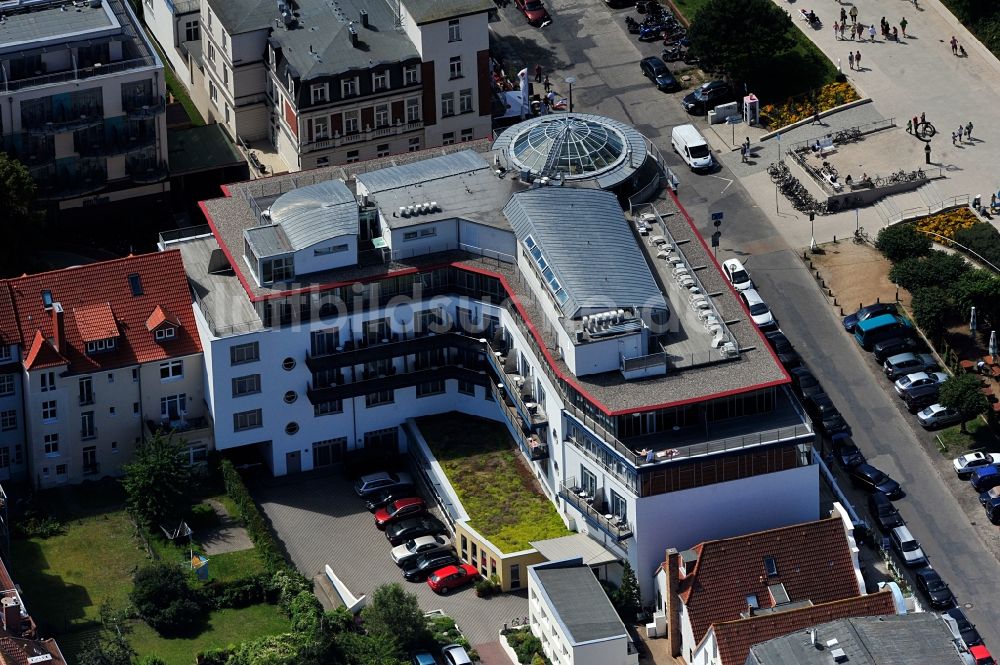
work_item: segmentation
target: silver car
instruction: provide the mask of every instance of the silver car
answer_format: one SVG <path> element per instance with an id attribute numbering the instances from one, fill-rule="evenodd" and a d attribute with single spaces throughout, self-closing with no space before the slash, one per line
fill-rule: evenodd
<path id="1" fill-rule="evenodd" d="M 407 541 L 402 544 L 392 548 L 391 553 L 393 559 L 398 565 L 402 566 L 407 560 L 420 555 L 446 550 L 452 549 L 452 541 L 447 537 L 439 535 L 426 535 Z"/>
<path id="2" fill-rule="evenodd" d="M 917 540 L 912 535 L 906 526 L 900 526 L 893 529 L 890 536 L 893 548 L 906 566 L 918 566 L 927 564 L 927 560 L 925 555 Z"/>

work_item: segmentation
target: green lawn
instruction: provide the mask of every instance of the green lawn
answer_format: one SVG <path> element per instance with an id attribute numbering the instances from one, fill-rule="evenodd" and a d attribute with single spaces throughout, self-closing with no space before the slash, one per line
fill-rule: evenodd
<path id="1" fill-rule="evenodd" d="M 213 555 L 209 557 L 209 575 L 211 580 L 227 581 L 237 579 L 251 575 L 264 572 L 264 565 L 256 549 L 248 549 L 239 551 Z"/>
<path id="2" fill-rule="evenodd" d="M 192 665 L 198 652 L 214 648 L 223 648 L 253 638 L 290 631 L 290 624 L 277 605 L 262 604 L 240 609 L 229 609 L 214 611 L 208 616 L 206 628 L 197 637 L 164 639 L 145 624 L 136 621 L 128 640 L 140 656 L 156 655 L 170 665 Z"/>
<path id="3" fill-rule="evenodd" d="M 1000 443 L 987 424 L 980 417 L 966 423 L 967 433 L 961 432 L 961 428 L 957 425 L 940 430 L 937 434 L 946 449 L 941 452 L 950 458 L 956 455 L 969 450 L 980 450 L 995 451 L 1000 450 Z"/>
<path id="4" fill-rule="evenodd" d="M 471 525 L 504 552 L 514 552 L 529 548 L 529 541 L 558 537 L 569 533 L 551 502 L 535 486 L 536 479 L 527 467 L 504 426 L 495 422 L 453 412 L 443 415 L 417 419 L 419 428 L 438 461 L 442 466 L 470 518 Z"/>

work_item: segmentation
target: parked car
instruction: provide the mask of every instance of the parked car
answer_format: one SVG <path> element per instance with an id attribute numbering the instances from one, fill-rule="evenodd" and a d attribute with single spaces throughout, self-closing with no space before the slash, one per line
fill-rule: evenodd
<path id="1" fill-rule="evenodd" d="M 947 426 L 957 423 L 961 421 L 961 415 L 957 410 L 945 407 L 939 403 L 935 403 L 925 408 L 917 414 L 917 418 L 922 427 L 928 429 Z"/>
<path id="2" fill-rule="evenodd" d="M 840 466 L 846 470 L 866 461 L 865 456 L 850 438 L 847 437 L 834 442 L 834 454 Z"/>
<path id="3" fill-rule="evenodd" d="M 458 565 L 448 566 L 435 571 L 427 578 L 427 582 L 431 589 L 440 594 L 446 594 L 455 589 L 473 581 L 479 577 L 479 572 L 475 567 L 467 563 L 462 563 Z"/>
<path id="4" fill-rule="evenodd" d="M 754 288 L 755 287 L 748 273 L 742 263 L 737 259 L 729 259 L 723 262 L 723 271 L 727 279 L 729 280 L 736 290 L 741 291 Z"/>
<path id="5" fill-rule="evenodd" d="M 859 322 L 878 315 L 887 314 L 897 314 L 897 308 L 895 304 L 885 303 L 877 303 L 872 305 L 866 306 L 861 308 L 855 312 L 844 317 L 842 321 L 845 329 L 848 333 L 853 333 L 856 326 Z"/>
<path id="6" fill-rule="evenodd" d="M 815 394 L 823 393 L 824 391 L 821 385 L 808 368 L 803 366 L 791 369 L 790 373 L 793 388 L 801 397 L 805 398 Z"/>
<path id="7" fill-rule="evenodd" d="M 954 623 L 961 639 L 968 648 L 982 644 L 983 640 L 973 624 L 968 619 L 961 608 L 953 607 L 942 613 L 942 617 L 946 617 Z"/>
<path id="8" fill-rule="evenodd" d="M 787 368 L 795 367 L 801 364 L 801 358 L 783 332 L 779 331 L 766 332 L 765 336 L 782 365 Z"/>
<path id="9" fill-rule="evenodd" d="M 374 515 L 376 525 L 380 528 L 384 528 L 388 525 L 408 517 L 422 514 L 426 512 L 426 505 L 422 498 L 409 498 L 395 501 L 387 506 L 377 509 Z"/>
<path id="10" fill-rule="evenodd" d="M 935 386 L 939 386 L 946 381 L 949 375 L 944 372 L 925 372 L 921 371 L 903 376 L 895 381 L 894 386 L 897 393 L 901 398 L 908 392 L 922 387 Z"/>
<path id="11" fill-rule="evenodd" d="M 927 385 L 905 392 L 902 397 L 909 412 L 915 414 L 930 405 L 938 402 L 940 389 L 940 385 Z"/>
<path id="12" fill-rule="evenodd" d="M 1000 465 L 991 464 L 984 466 L 978 467 L 970 474 L 969 481 L 975 491 L 981 493 L 995 487 L 1000 486 Z"/>
<path id="13" fill-rule="evenodd" d="M 682 104 L 686 111 L 693 114 L 705 115 L 718 105 L 732 101 L 734 97 L 730 84 L 720 80 L 713 80 L 703 84 L 687 95 L 682 100 Z"/>
<path id="14" fill-rule="evenodd" d="M 452 644 L 442 648 L 441 653 L 444 660 L 444 665 L 471 665 L 472 661 L 465 648 L 457 644 Z"/>
<path id="15" fill-rule="evenodd" d="M 872 349 L 874 357 L 880 364 L 885 362 L 889 357 L 907 352 L 923 352 L 926 348 L 923 341 L 913 335 L 907 336 L 894 337 L 875 343 Z"/>
<path id="16" fill-rule="evenodd" d="M 743 301 L 750 313 L 751 317 L 754 322 L 762 331 L 773 330 L 777 328 L 777 323 L 766 303 L 755 289 L 747 289 L 739 292 L 740 297 Z"/>
<path id="17" fill-rule="evenodd" d="M 865 462 L 854 467 L 849 473 L 852 483 L 856 486 L 861 487 L 871 492 L 877 491 L 883 493 L 890 499 L 896 499 L 901 497 L 903 493 L 900 484 L 877 468 Z"/>
<path id="18" fill-rule="evenodd" d="M 446 534 L 447 530 L 442 522 L 430 514 L 425 514 L 420 516 L 401 520 L 389 525 L 385 531 L 386 537 L 392 546 L 396 546 L 406 541 L 420 536 Z"/>
<path id="19" fill-rule="evenodd" d="M 858 322 L 854 330 L 854 336 L 856 341 L 863 349 L 871 351 L 877 343 L 890 339 L 915 335 L 912 324 L 906 318 L 893 314 L 881 314 Z"/>
<path id="20" fill-rule="evenodd" d="M 894 381 L 903 376 L 913 373 L 926 371 L 937 368 L 937 362 L 933 355 L 929 354 L 917 354 L 909 352 L 896 355 L 889 358 L 884 363 L 883 368 L 886 375 L 890 380 Z"/>
<path id="21" fill-rule="evenodd" d="M 880 492 L 874 492 L 868 496 L 868 506 L 869 512 L 881 531 L 885 533 L 890 533 L 896 527 L 905 525 L 904 521 L 896 508 L 888 498 Z"/>
<path id="22" fill-rule="evenodd" d="M 382 491 L 403 486 L 413 487 L 413 482 L 411 477 L 406 473 L 379 472 L 362 476 L 355 484 L 355 492 L 362 498 L 367 500 Z"/>
<path id="23" fill-rule="evenodd" d="M 914 577 L 915 584 L 928 598 L 931 607 L 938 609 L 943 609 L 948 608 L 954 605 L 955 601 L 954 597 L 949 587 L 933 568 L 927 567 L 915 572 Z"/>
<path id="24" fill-rule="evenodd" d="M 982 644 L 980 644 L 969 648 L 969 655 L 971 656 L 973 665 L 996 665 L 996 662 L 991 655 L 988 649 Z"/>
<path id="25" fill-rule="evenodd" d="M 905 525 L 894 528 L 890 534 L 890 538 L 893 548 L 906 566 L 920 566 L 928 564 L 926 558 L 918 542 Z"/>
<path id="26" fill-rule="evenodd" d="M 366 505 L 369 511 L 372 512 L 394 501 L 405 498 L 410 498 L 416 496 L 416 490 L 411 486 L 405 485 L 401 485 L 394 488 L 387 489 L 376 492 L 366 501 Z"/>
<path id="27" fill-rule="evenodd" d="M 1000 453 L 970 452 L 957 457 L 953 461 L 954 468 L 959 478 L 968 478 L 977 468 L 993 464 L 1000 465 Z"/>
<path id="28" fill-rule="evenodd" d="M 433 654 L 426 652 L 419 652 L 412 657 L 412 665 L 439 665 Z"/>
<path id="29" fill-rule="evenodd" d="M 527 24 L 538 27 L 551 22 L 551 17 L 540 0 L 514 0 L 516 8 L 525 16 Z"/>
<path id="30" fill-rule="evenodd" d="M 850 434 L 850 427 L 843 418 L 839 411 L 833 403 L 831 398 L 825 393 L 819 393 L 808 396 L 803 403 L 807 412 L 811 416 L 815 428 L 831 437 L 843 433 Z"/>
<path id="31" fill-rule="evenodd" d="M 670 91 L 679 90 L 680 86 L 678 82 L 671 73 L 663 60 L 656 56 L 651 56 L 645 58 L 640 61 L 640 68 L 644 76 L 653 81 L 657 88 L 662 91 Z"/>
<path id="32" fill-rule="evenodd" d="M 455 566 L 461 563 L 453 551 L 439 551 L 409 559 L 402 566 L 403 577 L 409 582 L 423 582 L 436 571 L 449 566 Z"/>
<path id="33" fill-rule="evenodd" d="M 451 550 L 452 544 L 450 538 L 439 535 L 425 535 L 405 542 L 395 547 L 391 551 L 391 555 L 396 564 L 400 566 L 408 560 L 420 555 L 443 550 Z"/>
<path id="34" fill-rule="evenodd" d="M 980 493 L 979 498 L 979 502 L 985 507 L 995 503 L 1000 506 L 1000 485 L 989 489 Z"/>

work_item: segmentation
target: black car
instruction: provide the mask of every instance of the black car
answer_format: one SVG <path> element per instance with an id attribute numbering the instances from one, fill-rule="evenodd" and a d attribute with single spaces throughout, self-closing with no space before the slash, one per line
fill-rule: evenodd
<path id="1" fill-rule="evenodd" d="M 844 438 L 839 441 L 834 443 L 834 453 L 837 461 L 841 467 L 847 470 L 857 465 L 866 461 L 866 458 L 850 438 Z"/>
<path id="2" fill-rule="evenodd" d="M 926 407 L 938 402 L 940 385 L 928 385 L 916 388 L 903 394 L 903 399 L 910 413 L 916 413 Z"/>
<path id="3" fill-rule="evenodd" d="M 366 502 L 367 509 L 372 512 L 397 500 L 417 496 L 414 488 L 410 485 L 403 485 L 393 488 L 380 491 L 371 496 Z"/>
<path id="4" fill-rule="evenodd" d="M 405 519 L 389 525 L 385 531 L 386 538 L 394 547 L 408 540 L 426 535 L 439 535 L 448 533 L 445 527 L 440 520 L 430 515 L 422 515 L 422 516 Z"/>
<path id="5" fill-rule="evenodd" d="M 798 367 L 801 363 L 801 358 L 783 332 L 779 331 L 765 333 L 765 336 L 782 365 L 787 368 Z"/>
<path id="6" fill-rule="evenodd" d="M 877 303 L 862 308 L 851 314 L 843 318 L 843 326 L 847 332 L 853 333 L 858 323 L 872 317 L 887 314 L 897 314 L 897 305 L 888 303 Z"/>
<path id="7" fill-rule="evenodd" d="M 460 564 L 459 560 L 452 551 L 444 551 L 425 554 L 406 560 L 402 567 L 402 574 L 407 581 L 416 582 L 424 581 L 435 571 L 448 566 Z"/>
<path id="8" fill-rule="evenodd" d="M 830 436 L 845 433 L 850 434 L 850 428 L 830 398 L 826 393 L 816 393 L 808 396 L 803 402 L 807 412 L 812 418 L 814 426 L 820 431 Z"/>
<path id="9" fill-rule="evenodd" d="M 656 56 L 649 56 L 640 61 L 640 68 L 644 76 L 653 81 L 658 89 L 662 91 L 672 91 L 680 89 L 680 85 L 671 73 L 662 59 Z"/>
<path id="10" fill-rule="evenodd" d="M 982 644 L 983 640 L 974 625 L 968 619 L 961 608 L 953 607 L 943 612 L 942 614 L 954 620 L 956 624 L 963 642 L 969 647 Z"/>
<path id="11" fill-rule="evenodd" d="M 876 492 L 869 495 L 868 500 L 868 506 L 869 512 L 876 523 L 880 530 L 887 534 L 897 527 L 905 525 L 904 521 L 893 504 L 885 495 L 880 492 Z"/>
<path id="12" fill-rule="evenodd" d="M 721 104 L 733 101 L 734 97 L 732 90 L 728 83 L 719 80 L 715 80 L 703 84 L 683 98 L 682 104 L 686 111 L 693 114 L 705 115 L 710 110 Z"/>
<path id="13" fill-rule="evenodd" d="M 865 462 L 854 467 L 849 473 L 852 484 L 871 492 L 880 492 L 890 499 L 896 499 L 902 497 L 903 493 L 900 484 L 880 470 Z"/>
<path id="14" fill-rule="evenodd" d="M 953 594 L 948 586 L 933 568 L 926 567 L 918 570 L 914 573 L 915 584 L 928 598 L 932 607 L 939 609 L 944 609 L 953 606 L 955 601 Z"/>
<path id="15" fill-rule="evenodd" d="M 804 398 L 824 392 L 822 387 L 812 373 L 805 367 L 799 367 L 789 370 L 793 387 L 798 394 Z"/>
<path id="16" fill-rule="evenodd" d="M 873 353 L 875 358 L 881 366 L 888 358 L 901 353 L 910 352 L 922 352 L 925 348 L 923 342 L 918 338 L 914 336 L 903 336 L 890 338 L 877 343 L 873 347 Z"/>

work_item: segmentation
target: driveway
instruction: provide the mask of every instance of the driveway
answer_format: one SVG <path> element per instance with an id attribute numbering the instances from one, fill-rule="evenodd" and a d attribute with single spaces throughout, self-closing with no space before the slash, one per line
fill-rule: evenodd
<path id="1" fill-rule="evenodd" d="M 416 595 L 422 608 L 427 611 L 440 609 L 456 620 L 472 645 L 494 642 L 504 623 L 527 616 L 528 610 L 526 590 L 518 594 L 501 594 L 489 599 L 478 598 L 471 584 L 446 596 L 438 596 L 424 583 L 410 583 L 404 580 L 389 554 L 391 548 L 382 531 L 376 528 L 371 515 L 354 492 L 350 482 L 339 473 L 308 473 L 274 480 L 252 489 L 254 496 L 261 506 L 297 569 L 311 579 L 322 572 L 328 563 L 354 595 L 370 594 L 380 585 L 397 582 Z"/>

